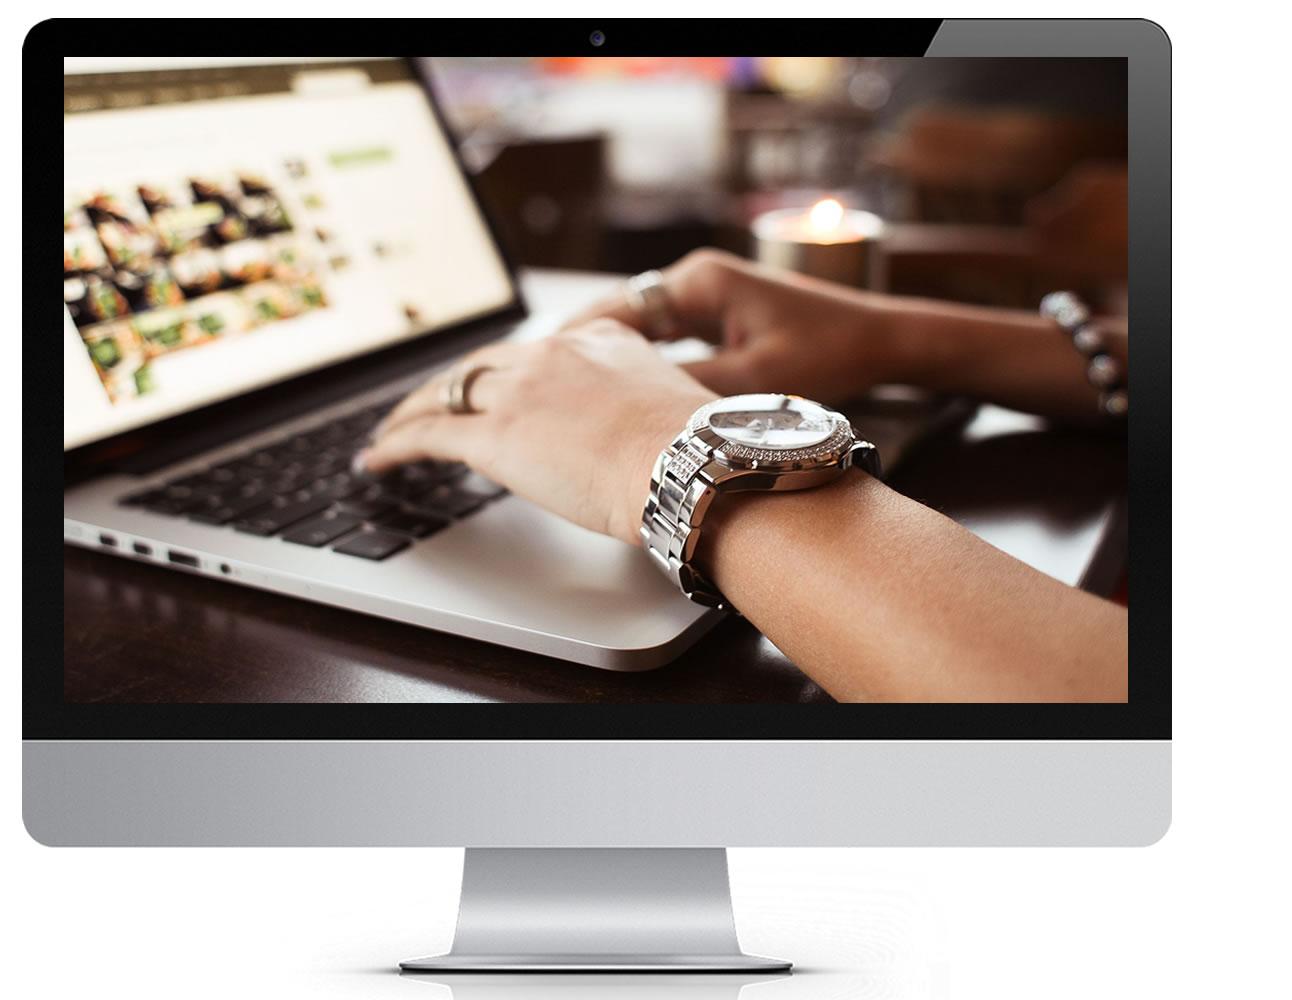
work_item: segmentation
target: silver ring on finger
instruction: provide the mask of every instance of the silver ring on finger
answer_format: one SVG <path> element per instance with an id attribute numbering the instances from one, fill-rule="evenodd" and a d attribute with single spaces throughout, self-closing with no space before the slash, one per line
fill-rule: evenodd
<path id="1" fill-rule="evenodd" d="M 484 372 L 492 370 L 494 366 L 479 364 L 464 364 L 459 366 L 445 384 L 444 395 L 445 410 L 453 414 L 471 414 L 479 412 L 471 406 L 469 396 L 471 385 Z"/>
<path id="2" fill-rule="evenodd" d="M 625 292 L 629 306 L 639 317 L 647 333 L 658 337 L 666 335 L 676 327 L 676 318 L 672 303 L 664 284 L 664 276 L 660 270 L 649 270 L 629 278 L 625 288 Z"/>

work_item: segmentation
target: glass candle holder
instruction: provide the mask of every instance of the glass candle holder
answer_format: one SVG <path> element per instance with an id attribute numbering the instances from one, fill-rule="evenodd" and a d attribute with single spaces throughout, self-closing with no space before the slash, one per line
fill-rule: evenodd
<path id="1" fill-rule="evenodd" d="M 883 232 L 883 220 L 871 213 L 844 207 L 835 199 L 825 199 L 808 208 L 788 208 L 769 211 L 756 217 L 752 224 L 756 257 L 760 262 L 859 288 L 876 288 L 882 282 L 880 244 Z"/>

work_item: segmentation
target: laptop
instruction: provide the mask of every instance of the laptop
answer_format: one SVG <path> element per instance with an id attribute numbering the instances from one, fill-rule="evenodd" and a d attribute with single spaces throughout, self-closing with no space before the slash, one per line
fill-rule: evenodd
<path id="1" fill-rule="evenodd" d="M 349 462 L 382 415 L 426 378 L 484 342 L 534 335 L 516 278 L 464 170 L 418 61 L 393 59 L 273 61 L 65 59 L 64 535 L 66 544 L 603 668 L 642 671 L 672 660 L 722 617 L 683 598 L 638 550 L 568 523 L 456 463 L 421 462 L 378 484 L 353 477 Z M 866 427 L 888 461 L 931 417 L 920 405 Z"/>

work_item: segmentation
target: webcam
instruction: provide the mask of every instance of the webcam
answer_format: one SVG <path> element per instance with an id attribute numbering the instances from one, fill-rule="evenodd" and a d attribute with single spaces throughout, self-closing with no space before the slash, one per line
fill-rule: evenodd
<path id="1" fill-rule="evenodd" d="M 592 45 L 596 47 L 600 47 L 605 43 L 606 37 L 603 31 L 595 30 L 590 35 L 589 40 Z"/>

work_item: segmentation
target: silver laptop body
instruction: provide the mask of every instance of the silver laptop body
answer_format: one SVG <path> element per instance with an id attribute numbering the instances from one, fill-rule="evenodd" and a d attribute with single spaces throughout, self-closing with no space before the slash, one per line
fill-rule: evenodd
<path id="1" fill-rule="evenodd" d="M 716 615 L 682 597 L 645 559 L 641 551 L 573 525 L 521 499 L 507 495 L 379 563 L 343 555 L 326 546 L 315 548 L 119 504 L 119 499 L 146 486 L 137 477 L 109 475 L 71 489 L 64 496 L 64 541 L 164 566 L 604 668 L 627 670 L 650 669 L 674 658 L 718 619 Z M 348 402 L 158 471 L 156 481 L 169 480 L 220 462 L 349 408 Z M 374 396 L 387 397 L 385 387 Z"/>

